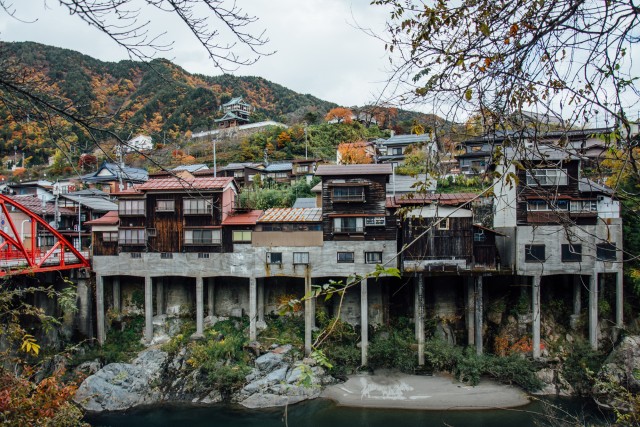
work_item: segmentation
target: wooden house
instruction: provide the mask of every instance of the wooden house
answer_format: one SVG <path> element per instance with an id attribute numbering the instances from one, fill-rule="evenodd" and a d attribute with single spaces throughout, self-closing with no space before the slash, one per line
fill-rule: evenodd
<path id="1" fill-rule="evenodd" d="M 251 105 L 245 102 L 242 97 L 236 97 L 223 104 L 220 108 L 224 113 L 223 117 L 215 120 L 219 128 L 226 128 L 244 125 L 249 123 L 249 117 L 253 109 Z"/>

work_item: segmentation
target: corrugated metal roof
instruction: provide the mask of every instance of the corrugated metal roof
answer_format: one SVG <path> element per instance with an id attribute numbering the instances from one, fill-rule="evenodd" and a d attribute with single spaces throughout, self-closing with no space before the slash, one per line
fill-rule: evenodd
<path id="1" fill-rule="evenodd" d="M 187 179 L 174 178 L 154 179 L 150 180 L 136 187 L 139 190 L 144 191 L 167 190 L 191 190 L 195 189 L 202 190 L 216 190 L 223 189 L 233 181 L 233 178 L 229 177 L 199 177 Z"/>
<path id="2" fill-rule="evenodd" d="M 101 197 L 84 197 L 76 195 L 68 194 L 64 194 L 59 197 L 68 199 L 87 207 L 95 211 L 104 212 L 115 210 L 119 209 L 118 208 L 117 204 L 111 201 Z"/>
<path id="3" fill-rule="evenodd" d="M 288 162 L 286 163 L 279 163 L 269 164 L 265 169 L 265 171 L 270 172 L 276 172 L 292 170 L 292 163 Z"/>
<path id="4" fill-rule="evenodd" d="M 408 135 L 396 135 L 387 139 L 378 139 L 374 142 L 379 145 L 389 146 L 398 145 L 403 145 L 425 143 L 431 142 L 431 138 L 429 134 L 425 134 L 419 135 L 410 134 Z"/>
<path id="5" fill-rule="evenodd" d="M 579 181 L 579 192 L 601 193 L 609 195 L 613 195 L 614 191 L 610 188 L 587 178 L 581 178 Z"/>
<path id="6" fill-rule="evenodd" d="M 392 197 L 388 197 L 386 205 L 388 207 L 396 207 L 404 205 L 415 205 L 435 203 L 443 205 L 457 205 L 470 202 L 479 197 L 479 195 L 475 193 L 446 193 L 442 194 L 433 194 L 417 195 L 409 198 L 410 194 L 401 196 Z"/>
<path id="7" fill-rule="evenodd" d="M 435 191 L 437 186 L 437 181 L 432 178 L 427 178 L 427 174 L 419 174 L 414 177 L 406 175 L 401 175 L 395 174 L 393 178 L 386 185 L 386 190 L 387 194 L 391 194 L 395 193 L 397 195 L 409 193 L 413 193 L 420 190 L 431 192 Z"/>
<path id="8" fill-rule="evenodd" d="M 392 175 L 392 164 L 355 164 L 353 165 L 319 165 L 316 171 L 317 176 L 349 175 L 361 176 L 372 175 Z"/>
<path id="9" fill-rule="evenodd" d="M 223 167 L 218 169 L 219 170 L 231 170 L 242 169 L 246 167 L 250 167 L 254 168 L 263 167 L 263 163 L 258 163 L 247 162 L 243 163 L 230 163 L 227 165 Z"/>
<path id="10" fill-rule="evenodd" d="M 264 210 L 254 210 L 244 213 L 237 213 L 227 217 L 226 219 L 222 221 L 222 225 L 228 226 L 229 225 L 255 225 L 259 217 L 263 214 Z"/>
<path id="11" fill-rule="evenodd" d="M 258 220 L 259 223 L 270 222 L 322 222 L 322 208 L 272 208 L 265 211 L 264 215 Z"/>
<path id="12" fill-rule="evenodd" d="M 94 220 L 87 221 L 83 224 L 88 225 L 118 225 L 119 221 L 118 210 L 114 211 L 109 211 L 103 216 Z"/>
<path id="13" fill-rule="evenodd" d="M 205 164 L 194 164 L 190 165 L 180 165 L 170 170 L 173 171 L 182 171 L 195 172 L 201 170 L 207 170 L 208 168 L 209 167 Z"/>
<path id="14" fill-rule="evenodd" d="M 291 207 L 296 208 L 316 208 L 316 198 L 312 197 L 310 198 L 297 198 L 293 206 Z"/>
<path id="15" fill-rule="evenodd" d="M 21 205 L 38 216 L 42 216 L 43 212 L 43 203 L 41 199 L 34 195 L 7 195 L 7 197 Z M 44 207 L 44 214 L 49 215 L 55 215 L 55 205 L 52 203 L 46 203 Z M 62 215 L 76 215 L 75 209 L 66 207 L 59 207 L 59 213 Z"/>

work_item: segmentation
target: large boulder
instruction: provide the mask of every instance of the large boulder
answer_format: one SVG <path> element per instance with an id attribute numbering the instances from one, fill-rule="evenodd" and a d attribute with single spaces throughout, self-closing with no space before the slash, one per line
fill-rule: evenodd
<path id="1" fill-rule="evenodd" d="M 161 375 L 162 368 L 168 357 L 167 353 L 156 349 L 151 349 L 142 352 L 131 364 L 121 363 L 112 363 L 107 365 L 93 375 L 85 379 L 78 389 L 74 398 L 85 410 L 95 412 L 125 410 L 136 406 L 157 403 L 161 398 L 161 394 L 155 383 Z"/>
<path id="2" fill-rule="evenodd" d="M 640 336 L 627 336 L 622 341 L 609 355 L 596 377 L 597 380 L 593 392 L 597 402 L 601 405 L 607 407 L 615 407 L 624 410 L 629 409 L 624 406 L 629 402 L 620 402 L 621 394 L 615 391 L 621 387 L 633 393 L 640 393 L 640 361 Z"/>

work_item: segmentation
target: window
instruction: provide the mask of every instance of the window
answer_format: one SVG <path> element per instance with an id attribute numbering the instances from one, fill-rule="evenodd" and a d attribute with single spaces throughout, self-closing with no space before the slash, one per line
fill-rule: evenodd
<path id="1" fill-rule="evenodd" d="M 232 233 L 232 241 L 235 243 L 251 243 L 252 233 L 250 230 L 234 230 Z"/>
<path id="2" fill-rule="evenodd" d="M 403 150 L 402 147 L 393 147 L 392 149 L 391 147 L 390 154 L 393 155 L 401 155 L 403 154 Z"/>
<path id="3" fill-rule="evenodd" d="M 486 240 L 486 236 L 483 230 L 482 231 L 476 232 L 474 232 L 474 242 L 485 242 Z"/>
<path id="4" fill-rule="evenodd" d="M 574 245 L 570 244 L 561 244 L 561 258 L 562 262 L 582 262 L 582 244 L 576 244 Z"/>
<path id="5" fill-rule="evenodd" d="M 208 259 L 210 258 L 210 254 L 208 253 L 198 253 L 198 259 Z"/>
<path id="6" fill-rule="evenodd" d="M 597 200 L 578 200 L 576 201 L 571 201 L 570 206 L 570 210 L 573 212 L 597 212 Z"/>
<path id="7" fill-rule="evenodd" d="M 604 261 L 617 261 L 616 251 L 616 247 L 615 243 L 602 243 L 596 245 L 596 254 L 597 260 Z"/>
<path id="8" fill-rule="evenodd" d="M 309 165 L 298 165 L 296 169 L 296 173 L 308 173 L 309 171 Z"/>
<path id="9" fill-rule="evenodd" d="M 144 245 L 146 242 L 146 236 L 145 229 L 119 229 L 119 244 L 124 245 Z"/>
<path id="10" fill-rule="evenodd" d="M 134 259 L 140 259 L 141 257 L 141 253 L 137 252 L 132 252 L 134 253 L 130 253 L 130 257 Z"/>
<path id="11" fill-rule="evenodd" d="M 354 252 L 338 252 L 337 255 L 337 262 L 340 263 L 354 263 Z"/>
<path id="12" fill-rule="evenodd" d="M 267 264 L 282 264 L 282 253 L 271 252 L 267 252 L 266 257 Z"/>
<path id="13" fill-rule="evenodd" d="M 184 199 L 184 215 L 205 214 L 212 214 L 212 199 Z"/>
<path id="14" fill-rule="evenodd" d="M 234 178 L 244 178 L 245 174 L 243 170 L 241 171 L 234 171 Z"/>
<path id="15" fill-rule="evenodd" d="M 334 187 L 332 190 L 332 202 L 365 202 L 365 196 L 364 187 L 360 186 L 344 186 L 342 187 Z"/>
<path id="16" fill-rule="evenodd" d="M 363 226 L 364 222 L 364 218 L 354 217 L 344 217 L 340 218 L 334 218 L 334 233 L 361 233 L 365 231 Z"/>
<path id="17" fill-rule="evenodd" d="M 103 242 L 117 242 L 118 240 L 118 232 L 103 232 L 102 235 Z"/>
<path id="18" fill-rule="evenodd" d="M 286 172 L 279 172 L 275 173 L 275 178 L 278 179 L 286 178 L 288 177 L 288 173 Z"/>
<path id="19" fill-rule="evenodd" d="M 294 252 L 293 255 L 293 264 L 309 264 L 309 253 L 307 252 Z"/>
<path id="20" fill-rule="evenodd" d="M 436 228 L 439 230 L 449 230 L 450 228 L 450 219 L 448 218 L 442 218 L 437 223 Z"/>
<path id="21" fill-rule="evenodd" d="M 187 229 L 185 232 L 184 244 L 189 245 L 204 245 L 221 244 L 221 229 Z"/>
<path id="22" fill-rule="evenodd" d="M 525 245 L 525 262 L 545 262 L 545 245 Z"/>
<path id="23" fill-rule="evenodd" d="M 365 252 L 365 262 L 368 264 L 381 264 L 382 262 L 382 252 Z"/>
<path id="24" fill-rule="evenodd" d="M 369 227 L 372 226 L 385 226 L 386 224 L 386 218 L 384 217 L 366 217 L 365 220 L 365 226 Z"/>
<path id="25" fill-rule="evenodd" d="M 171 259 L 173 258 L 173 254 L 171 253 L 161 253 L 161 259 Z"/>
<path id="26" fill-rule="evenodd" d="M 527 185 L 535 186 L 539 185 L 544 186 L 567 185 L 567 177 L 566 170 L 562 169 L 535 169 L 527 171 L 526 180 Z"/>
<path id="27" fill-rule="evenodd" d="M 175 201 L 173 200 L 157 200 L 156 209 L 157 212 L 174 212 L 175 210 Z"/>
<path id="28" fill-rule="evenodd" d="M 119 208 L 119 215 L 145 215 L 145 200 L 120 200 L 118 204 Z"/>

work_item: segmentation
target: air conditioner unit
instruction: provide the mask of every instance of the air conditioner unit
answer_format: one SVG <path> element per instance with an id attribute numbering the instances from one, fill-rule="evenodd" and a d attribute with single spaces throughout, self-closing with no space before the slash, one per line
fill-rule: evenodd
<path id="1" fill-rule="evenodd" d="M 75 231 L 79 231 L 79 225 L 77 224 L 73 226 L 73 230 Z"/>
<path id="2" fill-rule="evenodd" d="M 147 229 L 147 236 L 150 237 L 154 237 L 158 234 L 157 233 L 155 228 L 151 228 Z"/>

